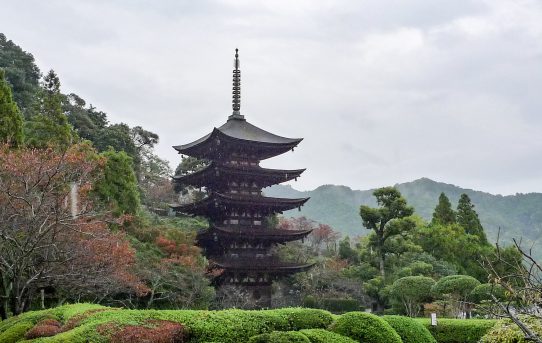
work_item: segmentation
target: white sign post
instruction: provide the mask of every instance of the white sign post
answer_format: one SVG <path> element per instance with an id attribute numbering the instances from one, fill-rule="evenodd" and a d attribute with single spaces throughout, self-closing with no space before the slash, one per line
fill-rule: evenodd
<path id="1" fill-rule="evenodd" d="M 437 326 L 437 317 L 436 313 L 431 313 L 431 325 L 433 326 Z"/>

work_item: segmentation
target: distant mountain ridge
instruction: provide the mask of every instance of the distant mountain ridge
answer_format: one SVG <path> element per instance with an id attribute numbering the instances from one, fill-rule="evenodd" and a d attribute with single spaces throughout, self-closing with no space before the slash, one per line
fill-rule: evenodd
<path id="1" fill-rule="evenodd" d="M 427 220 L 431 219 L 433 211 L 438 201 L 439 196 L 442 191 L 449 197 L 454 209 L 461 194 L 466 193 L 471 199 L 490 240 L 495 243 L 500 228 L 500 236 L 502 240 L 508 242 L 513 238 L 522 238 L 527 241 L 532 242 L 542 243 L 542 193 L 533 193 L 504 196 L 491 194 L 431 180 L 426 177 L 410 182 L 394 185 L 415 209 L 416 213 Z M 312 197 L 299 211 L 295 210 L 285 212 L 286 216 L 298 217 L 302 215 L 319 222 L 328 224 L 345 235 L 355 236 L 368 234 L 368 230 L 364 229 L 359 214 L 359 205 L 377 206 L 372 194 L 373 190 L 353 190 L 347 186 L 323 185 L 311 191 L 299 191 L 287 185 L 278 185 L 265 189 L 265 195 L 279 197 Z"/>

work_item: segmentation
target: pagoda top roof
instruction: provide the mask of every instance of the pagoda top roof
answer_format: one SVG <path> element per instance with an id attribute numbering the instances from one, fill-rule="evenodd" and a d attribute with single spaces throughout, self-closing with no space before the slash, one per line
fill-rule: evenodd
<path id="1" fill-rule="evenodd" d="M 284 152 L 298 145 L 302 140 L 302 138 L 288 138 L 276 135 L 260 128 L 250 123 L 241 115 L 231 115 L 225 124 L 217 128 L 215 127 L 212 132 L 188 144 L 175 146 L 172 148 L 183 154 L 196 157 L 201 156 L 210 151 L 204 147 L 211 147 L 220 143 L 220 139 L 233 141 L 233 143 L 252 144 L 265 147 L 276 148 L 282 147 L 286 148 Z"/>

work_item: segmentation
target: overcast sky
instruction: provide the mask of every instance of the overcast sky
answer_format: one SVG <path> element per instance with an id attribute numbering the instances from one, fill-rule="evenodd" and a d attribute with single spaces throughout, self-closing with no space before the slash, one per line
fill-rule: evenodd
<path id="1" fill-rule="evenodd" d="M 305 138 L 296 150 L 264 163 L 264 167 L 309 168 L 293 186 L 304 191 L 325 184 L 341 184 L 356 189 L 366 189 L 408 181 L 424 177 L 469 188 L 503 194 L 542 192 L 542 1 L 385 0 L 331 1 L 133 1 L 1 1 L 0 31 L 34 55 L 42 72 L 53 68 L 60 76 L 63 93 L 74 92 L 108 114 L 111 121 L 139 125 L 161 135 L 157 153 L 175 166 L 180 158 L 170 146 L 191 142 L 224 123 L 231 110 L 231 74 L 234 49 L 239 47 L 242 73 L 242 113 L 253 124 L 279 135 Z"/>

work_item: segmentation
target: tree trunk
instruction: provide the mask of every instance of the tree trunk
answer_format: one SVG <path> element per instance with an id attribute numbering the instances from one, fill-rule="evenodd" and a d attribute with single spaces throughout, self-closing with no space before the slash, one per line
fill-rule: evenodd
<path id="1" fill-rule="evenodd" d="M 384 281 L 385 275 L 385 255 L 383 247 L 384 247 L 384 236 L 383 238 L 384 232 L 384 228 L 383 224 L 381 228 L 378 232 L 378 246 L 379 262 L 379 266 L 380 274 L 383 280 L 381 281 Z"/>
<path id="2" fill-rule="evenodd" d="M 6 307 L 7 303 L 4 299 L 0 304 L 0 320 L 6 320 L 8 317 L 7 309 Z"/>
<path id="3" fill-rule="evenodd" d="M 384 255 L 381 251 L 379 258 L 379 265 L 380 273 L 383 279 L 384 279 L 385 275 L 384 262 Z"/>
<path id="4" fill-rule="evenodd" d="M 40 289 L 40 297 L 41 305 L 41 309 L 45 309 L 45 291 L 42 287 L 42 289 Z"/>

